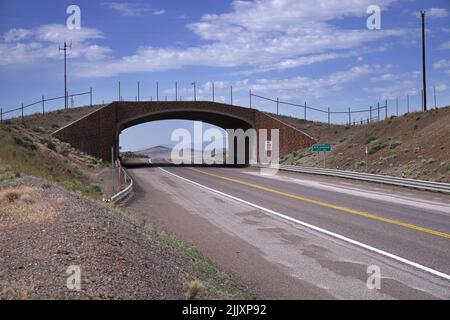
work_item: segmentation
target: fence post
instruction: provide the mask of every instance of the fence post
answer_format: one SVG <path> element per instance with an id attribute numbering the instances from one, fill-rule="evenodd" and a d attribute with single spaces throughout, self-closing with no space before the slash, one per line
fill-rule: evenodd
<path id="1" fill-rule="evenodd" d="M 45 99 L 43 94 L 42 99 L 42 113 L 44 116 L 45 112 Z"/>
<path id="2" fill-rule="evenodd" d="M 349 125 L 351 125 L 351 110 L 349 106 L 349 112 L 348 110 L 349 114 L 348 112 L 349 116 Z"/>
<path id="3" fill-rule="evenodd" d="M 424 102 L 425 104 L 424 99 L 424 92 L 422 88 L 421 92 L 421 96 L 422 106 L 422 111 L 424 111 Z"/>
<path id="4" fill-rule="evenodd" d="M 24 107 L 22 102 L 21 107 L 21 112 L 22 124 L 24 121 Z"/>
<path id="5" fill-rule="evenodd" d="M 93 101 L 92 96 L 92 87 L 90 87 L 90 106 L 92 106 L 92 99 Z"/>
<path id="6" fill-rule="evenodd" d="M 159 83 L 157 80 L 156 85 L 156 101 L 159 101 Z"/>
<path id="7" fill-rule="evenodd" d="M 330 109 L 328 106 L 328 125 L 330 125 Z"/>
<path id="8" fill-rule="evenodd" d="M 378 101 L 377 106 L 377 121 L 381 120 L 380 119 L 380 106 Z"/>
<path id="9" fill-rule="evenodd" d="M 234 86 L 230 85 L 230 100 L 232 106 L 233 104 L 233 87 Z"/>
<path id="10" fill-rule="evenodd" d="M 249 104 L 250 110 L 252 107 L 252 92 L 250 88 L 249 90 Z"/>
<path id="11" fill-rule="evenodd" d="M 437 104 L 436 93 L 436 89 L 437 88 L 433 87 L 434 97 L 434 106 L 436 110 L 437 108 Z"/>
<path id="12" fill-rule="evenodd" d="M 306 122 L 306 114 L 307 104 L 305 100 L 304 109 L 304 119 Z"/>
<path id="13" fill-rule="evenodd" d="M 114 195 L 115 185 L 115 172 L 114 167 L 115 169 L 114 158 L 114 147 L 111 147 L 111 160 L 112 182 L 112 190 Z"/>
<path id="14" fill-rule="evenodd" d="M 388 107 L 388 102 L 386 98 L 385 103 L 385 119 L 387 119 L 388 115 L 387 109 Z"/>
<path id="15" fill-rule="evenodd" d="M 279 97 L 277 97 L 277 115 L 279 115 Z"/>
<path id="16" fill-rule="evenodd" d="M 409 114 L 410 110 L 409 95 L 410 94 L 407 94 L 407 111 Z"/>
<path id="17" fill-rule="evenodd" d="M 398 116 L 399 115 L 398 104 L 398 95 L 396 98 L 396 115 Z"/>

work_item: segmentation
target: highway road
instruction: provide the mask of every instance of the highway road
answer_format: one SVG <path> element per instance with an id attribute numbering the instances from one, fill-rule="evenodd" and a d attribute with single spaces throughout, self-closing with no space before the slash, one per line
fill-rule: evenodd
<path id="1" fill-rule="evenodd" d="M 196 247 L 206 256 L 247 284 L 261 298 L 309 299 L 450 299 L 450 197 L 447 195 L 365 182 L 280 171 L 274 176 L 262 175 L 259 168 L 191 167 L 176 167 L 154 159 L 155 164 L 128 169 L 136 184 L 135 195 L 129 204 L 131 210 Z M 368 287 L 369 266 L 381 271 L 380 289 Z"/>

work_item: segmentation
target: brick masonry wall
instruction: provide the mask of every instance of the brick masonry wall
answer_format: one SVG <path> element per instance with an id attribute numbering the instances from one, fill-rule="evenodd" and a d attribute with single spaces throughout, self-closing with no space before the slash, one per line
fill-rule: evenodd
<path id="1" fill-rule="evenodd" d="M 113 148 L 116 156 L 118 145 L 118 136 L 120 132 L 128 127 L 153 120 L 179 118 L 204 121 L 225 128 L 234 129 L 241 128 L 245 129 L 252 127 L 256 129 L 279 129 L 280 145 L 280 156 L 310 145 L 315 142 L 313 138 L 267 114 L 254 109 L 245 108 L 218 103 L 199 101 L 201 102 L 114 102 L 56 131 L 53 135 L 62 141 L 69 143 L 74 147 L 82 151 L 107 161 L 111 160 L 111 148 Z"/>

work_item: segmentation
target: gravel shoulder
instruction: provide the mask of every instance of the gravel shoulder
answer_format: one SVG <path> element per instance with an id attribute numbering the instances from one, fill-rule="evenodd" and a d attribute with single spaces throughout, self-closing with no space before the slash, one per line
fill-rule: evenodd
<path id="1" fill-rule="evenodd" d="M 133 222 L 133 218 L 126 210 L 109 207 L 36 178 L 26 176 L 22 178 L 0 184 L 0 299 L 186 299 L 191 292 L 193 283 L 200 289 L 195 298 L 218 298 L 237 299 L 250 297 L 244 288 L 235 282 L 233 278 L 219 270 L 192 248 L 171 236 L 157 230 L 145 221 L 138 225 Z M 71 265 L 81 268 L 81 290 L 68 290 L 67 280 L 70 275 L 66 272 Z"/>

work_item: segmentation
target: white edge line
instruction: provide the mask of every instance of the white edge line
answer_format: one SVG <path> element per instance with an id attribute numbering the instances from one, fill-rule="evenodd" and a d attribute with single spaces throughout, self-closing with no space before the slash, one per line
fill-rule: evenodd
<path id="1" fill-rule="evenodd" d="M 296 219 L 261 206 L 255 204 L 220 191 L 216 190 L 193 181 L 170 172 L 160 167 L 157 167 L 162 171 L 177 178 L 209 191 L 248 205 L 265 212 L 291 222 L 333 237 L 352 244 L 358 246 L 400 262 L 432 274 L 450 281 L 450 275 L 444 273 L 425 266 L 420 264 L 376 248 L 363 243 L 338 234 Z M 148 162 L 152 165 L 151 158 Z"/>

